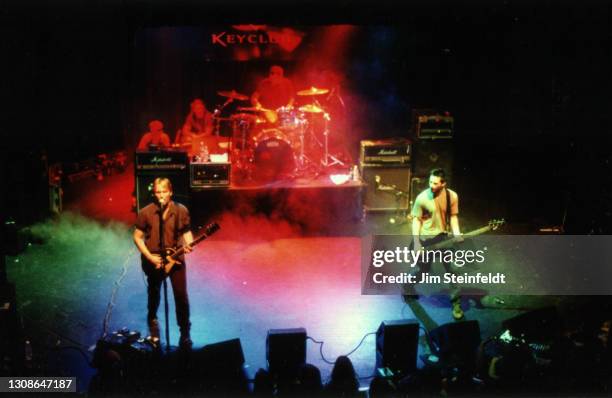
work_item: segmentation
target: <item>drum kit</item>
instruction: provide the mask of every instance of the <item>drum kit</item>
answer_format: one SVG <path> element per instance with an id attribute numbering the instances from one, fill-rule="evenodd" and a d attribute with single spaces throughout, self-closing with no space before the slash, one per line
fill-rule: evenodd
<path id="1" fill-rule="evenodd" d="M 330 115 L 316 98 L 320 96 L 329 93 L 329 89 L 312 87 L 297 92 L 297 96 L 303 97 L 311 102 L 297 108 L 288 106 L 275 109 L 269 109 L 262 107 L 237 106 L 236 112 L 227 117 L 221 117 L 222 110 L 233 101 L 247 101 L 249 97 L 234 90 L 216 92 L 220 96 L 228 99 L 214 111 L 215 132 L 219 136 L 221 123 L 229 123 L 231 132 L 230 142 L 232 163 L 239 176 L 247 179 L 273 181 L 278 179 L 317 176 L 326 168 L 333 165 L 344 165 L 344 163 L 329 153 L 329 144 L 328 140 Z"/>

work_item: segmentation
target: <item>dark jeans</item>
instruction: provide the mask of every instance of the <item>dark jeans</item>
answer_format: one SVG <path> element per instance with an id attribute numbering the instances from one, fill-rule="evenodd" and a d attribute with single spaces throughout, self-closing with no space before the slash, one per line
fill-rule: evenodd
<path id="1" fill-rule="evenodd" d="M 417 281 L 421 279 L 422 274 L 431 272 L 432 262 L 419 262 L 416 270 L 410 274 L 415 276 Z M 450 291 L 450 301 L 454 303 L 455 302 L 460 301 L 460 288 L 454 283 L 449 283 Z M 421 240 L 421 243 L 426 250 L 427 246 L 434 244 L 447 239 L 447 235 L 443 234 L 425 241 Z M 409 284 L 404 286 L 404 293 L 408 295 L 415 294 L 414 284 Z M 454 272 L 449 263 L 443 262 L 443 265 L 446 272 L 455 273 Z"/>
<path id="2" fill-rule="evenodd" d="M 182 332 L 189 331 L 190 325 L 189 317 L 190 319 L 189 301 L 187 293 L 186 268 L 184 264 L 176 264 L 173 268 L 169 276 L 171 283 L 175 302 L 177 323 Z M 161 297 L 161 287 L 163 279 L 160 272 L 154 270 L 152 265 L 145 260 L 143 260 L 142 268 L 147 276 L 148 309 L 147 320 L 149 323 L 154 319 L 156 319 Z"/>
<path id="3" fill-rule="evenodd" d="M 417 271 L 411 274 L 416 276 L 416 280 L 420 280 L 423 273 L 430 273 L 432 264 L 431 262 L 427 263 L 420 263 L 417 267 Z M 460 294 L 459 296 L 460 289 L 457 285 L 451 282 L 449 283 L 450 291 L 449 293 L 451 302 L 460 301 Z M 454 273 L 449 264 L 447 263 L 443 263 L 446 272 Z M 412 288 L 414 290 L 412 283 L 408 289 Z"/>

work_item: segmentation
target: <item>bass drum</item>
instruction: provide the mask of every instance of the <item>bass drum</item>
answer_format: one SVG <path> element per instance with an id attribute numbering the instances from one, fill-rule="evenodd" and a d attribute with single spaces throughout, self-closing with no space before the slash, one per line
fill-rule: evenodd
<path id="1" fill-rule="evenodd" d="M 294 154 L 289 140 L 279 129 L 264 129 L 253 137 L 253 177 L 262 181 L 274 181 L 288 176 L 292 174 L 295 168 Z"/>

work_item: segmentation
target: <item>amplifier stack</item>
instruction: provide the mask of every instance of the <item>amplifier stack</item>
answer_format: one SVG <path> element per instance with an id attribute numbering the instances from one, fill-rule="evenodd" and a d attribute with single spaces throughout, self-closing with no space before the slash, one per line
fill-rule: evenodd
<path id="1" fill-rule="evenodd" d="M 136 194 L 138 211 L 153 201 L 154 196 L 152 191 L 154 179 L 160 177 L 167 178 L 171 181 L 173 188 L 173 200 L 185 205 L 189 205 L 189 169 L 187 152 L 183 151 L 166 150 L 162 151 L 137 151 L 135 158 Z"/>
<path id="2" fill-rule="evenodd" d="M 443 112 L 431 109 L 417 109 L 413 111 L 413 127 L 416 139 L 413 149 L 413 161 L 411 189 L 411 205 L 419 193 L 428 188 L 429 175 L 432 169 L 441 168 L 445 171 L 447 186 L 453 189 L 453 177 L 454 143 L 452 139 L 454 135 L 454 118 L 447 112 Z"/>
<path id="3" fill-rule="evenodd" d="M 363 201 L 364 219 L 374 227 L 385 227 L 391 219 L 404 218 L 409 209 L 409 197 L 411 176 L 412 154 L 412 142 L 406 139 L 393 138 L 381 140 L 367 140 L 361 141 L 360 150 L 360 169 L 363 181 L 366 185 Z"/>

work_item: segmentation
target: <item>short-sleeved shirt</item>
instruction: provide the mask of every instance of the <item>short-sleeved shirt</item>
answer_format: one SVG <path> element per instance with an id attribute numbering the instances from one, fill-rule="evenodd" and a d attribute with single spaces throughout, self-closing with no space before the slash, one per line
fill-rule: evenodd
<path id="1" fill-rule="evenodd" d="M 213 125 L 213 118 L 211 112 L 205 111 L 203 118 L 199 118 L 194 115 L 188 115 L 183 126 L 183 134 L 202 134 L 208 131 L 212 131 Z"/>
<path id="2" fill-rule="evenodd" d="M 444 188 L 440 191 L 438 195 L 434 197 L 431 189 L 427 189 L 420 193 L 415 200 L 411 214 L 420 220 L 422 224 L 420 234 L 423 237 L 432 237 L 446 231 L 450 220 L 446 220 L 447 212 L 447 199 L 446 190 L 450 195 L 450 212 L 451 216 L 458 215 L 459 211 L 458 202 L 459 202 L 457 193 L 449 189 Z"/>
<path id="3" fill-rule="evenodd" d="M 260 82 L 257 88 L 257 92 L 259 93 L 259 101 L 262 105 L 265 108 L 274 110 L 280 107 L 287 106 L 294 94 L 294 89 L 293 85 L 289 79 L 285 78 L 275 82 L 268 78 L 266 78 Z"/>
<path id="4" fill-rule="evenodd" d="M 189 210 L 181 204 L 170 200 L 169 205 L 167 218 L 164 222 L 164 240 L 166 248 L 176 247 L 183 244 L 182 235 L 191 230 Z M 138 214 L 135 227 L 145 233 L 145 243 L 148 249 L 153 253 L 160 253 L 159 218 L 160 207 L 152 203 L 143 208 Z"/>

